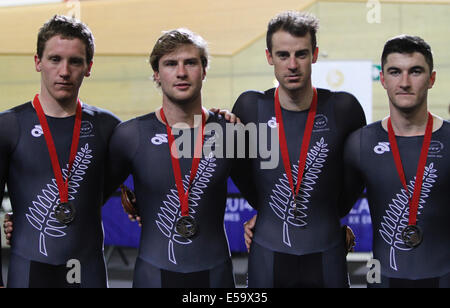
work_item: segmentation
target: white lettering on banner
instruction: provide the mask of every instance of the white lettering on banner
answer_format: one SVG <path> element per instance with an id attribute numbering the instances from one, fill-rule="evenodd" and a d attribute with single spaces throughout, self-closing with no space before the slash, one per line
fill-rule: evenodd
<path id="1" fill-rule="evenodd" d="M 368 203 L 367 199 L 362 199 L 358 206 L 353 207 L 350 213 L 351 214 L 355 215 L 359 215 L 363 213 L 370 214 L 369 204 Z"/>
<path id="2" fill-rule="evenodd" d="M 224 221 L 229 222 L 239 222 L 241 220 L 240 215 L 239 213 L 225 213 L 224 220 Z"/>
<path id="3" fill-rule="evenodd" d="M 247 211 L 251 212 L 253 209 L 244 198 L 227 198 L 227 202 L 226 211 L 224 219 L 227 222 L 238 222 L 242 219 L 240 213 Z"/>
<path id="4" fill-rule="evenodd" d="M 370 213 L 369 205 L 367 199 L 362 199 L 359 203 L 353 207 L 348 216 L 348 224 L 352 225 L 359 225 L 357 224 L 367 225 L 372 223 Z"/>

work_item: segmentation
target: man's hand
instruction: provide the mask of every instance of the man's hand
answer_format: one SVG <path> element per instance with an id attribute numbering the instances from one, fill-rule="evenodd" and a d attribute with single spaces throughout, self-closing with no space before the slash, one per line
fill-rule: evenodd
<path id="1" fill-rule="evenodd" d="M 356 244 L 355 240 L 356 238 L 351 228 L 347 226 L 343 226 L 346 228 L 346 242 L 347 252 L 354 252 L 354 248 Z"/>
<path id="2" fill-rule="evenodd" d="M 5 214 L 3 226 L 4 228 L 4 233 L 6 237 L 6 244 L 9 246 L 11 246 L 11 241 L 13 229 L 13 223 L 12 219 L 13 217 L 13 213 L 8 213 L 6 214 Z"/>
<path id="3" fill-rule="evenodd" d="M 137 221 L 139 226 L 139 227 L 143 228 L 142 227 L 141 217 L 140 216 L 136 216 L 129 214 L 128 215 L 129 220 L 133 222 Z"/>
<path id="4" fill-rule="evenodd" d="M 225 119 L 231 123 L 241 123 L 241 120 L 234 114 L 227 110 L 223 109 L 222 110 L 218 108 L 211 108 L 210 111 L 216 114 L 218 114 L 222 115 Z"/>
<path id="5" fill-rule="evenodd" d="M 126 213 L 128 214 L 128 218 L 133 222 L 137 221 L 139 225 L 139 227 L 142 227 L 141 216 L 140 218 L 136 203 L 137 202 L 136 198 L 135 193 L 131 190 L 124 184 L 123 183 L 120 187 L 121 191 L 121 203 Z"/>
<path id="6" fill-rule="evenodd" d="M 247 248 L 247 251 L 250 252 L 250 248 L 252 241 L 253 237 L 253 233 L 256 222 L 257 215 L 254 216 L 254 217 L 244 223 L 244 234 L 245 244 Z"/>

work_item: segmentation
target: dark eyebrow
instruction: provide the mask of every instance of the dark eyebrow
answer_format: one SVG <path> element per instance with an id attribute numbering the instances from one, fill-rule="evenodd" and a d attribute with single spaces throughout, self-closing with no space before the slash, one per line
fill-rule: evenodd
<path id="1" fill-rule="evenodd" d="M 414 66 L 408 69 L 408 71 L 416 70 L 418 69 L 422 71 L 425 71 L 425 67 L 424 67 L 420 65 L 415 65 L 417 66 Z M 395 66 L 391 66 L 387 68 L 386 71 L 392 71 L 396 70 L 401 71 L 401 69 Z"/>
<path id="2" fill-rule="evenodd" d="M 287 55 L 285 54 L 289 55 L 289 52 L 287 51 L 277 51 L 276 53 L 275 51 L 275 55 L 280 56 Z"/>
<path id="3" fill-rule="evenodd" d="M 302 55 L 307 54 L 311 51 L 308 49 L 301 49 L 303 50 L 299 50 L 294 53 L 297 55 Z"/>
<path id="4" fill-rule="evenodd" d="M 173 62 L 177 63 L 177 60 L 173 59 L 167 59 L 163 61 L 163 64 L 175 63 Z"/>
<path id="5" fill-rule="evenodd" d="M 85 58 L 81 57 L 71 57 L 70 59 L 71 61 L 84 62 L 85 60 Z"/>
<path id="6" fill-rule="evenodd" d="M 51 58 L 55 57 L 62 58 L 57 54 L 49 54 L 48 53 L 47 58 Z"/>
<path id="7" fill-rule="evenodd" d="M 412 71 L 413 70 L 417 70 L 418 69 L 422 71 L 425 71 L 425 67 L 419 65 L 415 66 L 409 69 Z"/>
<path id="8" fill-rule="evenodd" d="M 186 62 L 192 62 L 199 63 L 200 61 L 200 59 L 195 57 L 193 58 L 188 58 L 183 61 Z"/>
<path id="9" fill-rule="evenodd" d="M 390 71 L 397 70 L 397 71 L 402 70 L 400 68 L 393 66 L 391 66 L 387 68 L 386 71 Z"/>
<path id="10" fill-rule="evenodd" d="M 308 53 L 311 51 L 307 48 L 304 49 L 296 50 L 295 53 L 295 55 L 303 54 Z M 281 56 L 286 54 L 290 54 L 288 53 L 290 52 L 286 51 L 280 50 L 282 51 L 277 51 L 274 53 L 278 56 Z"/>

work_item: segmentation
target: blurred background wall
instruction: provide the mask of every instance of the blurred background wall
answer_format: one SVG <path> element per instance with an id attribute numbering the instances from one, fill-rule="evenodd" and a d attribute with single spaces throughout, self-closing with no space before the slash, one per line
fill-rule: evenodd
<path id="1" fill-rule="evenodd" d="M 147 58 L 161 31 L 185 26 L 203 36 L 210 43 L 211 63 L 203 90 L 204 104 L 208 107 L 232 108 L 234 102 L 241 92 L 250 89 L 262 91 L 274 86 L 273 68 L 267 64 L 265 56 L 265 34 L 267 23 L 272 16 L 284 10 L 304 10 L 315 14 L 320 20 L 318 39 L 320 51 L 319 61 L 340 60 L 369 60 L 379 65 L 382 48 L 388 38 L 404 33 L 422 36 L 430 44 L 434 52 L 437 77 L 436 85 L 429 93 L 429 103 L 431 111 L 445 118 L 449 118 L 448 109 L 450 101 L 450 58 L 447 52 L 450 48 L 449 30 L 450 0 L 408 1 L 369 1 L 349 0 L 345 1 L 307 0 L 246 0 L 240 1 L 196 0 L 192 1 L 172 0 L 110 0 L 60 1 L 56 3 L 0 7 L 0 111 L 29 101 L 39 90 L 40 75 L 34 69 L 34 57 L 37 33 L 44 22 L 56 14 L 75 16 L 86 22 L 92 30 L 96 39 L 96 50 L 92 76 L 85 79 L 80 95 L 86 103 L 110 110 L 124 120 L 153 111 L 161 104 L 161 95 L 151 79 L 152 71 Z M 373 86 L 373 121 L 381 119 L 388 114 L 388 102 L 384 89 L 374 77 Z"/>

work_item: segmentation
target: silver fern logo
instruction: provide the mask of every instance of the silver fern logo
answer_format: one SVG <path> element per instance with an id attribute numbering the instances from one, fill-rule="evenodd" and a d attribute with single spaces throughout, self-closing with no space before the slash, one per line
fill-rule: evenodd
<path id="1" fill-rule="evenodd" d="M 175 243 L 181 245 L 188 245 L 192 243 L 192 240 L 181 236 L 176 232 L 175 227 L 176 222 L 181 215 L 180 204 L 177 190 L 175 186 L 166 197 L 160 210 L 156 224 L 159 230 L 169 239 L 168 246 L 168 258 L 171 263 L 177 264 L 174 248 Z M 198 206 L 205 189 L 208 185 L 217 167 L 213 153 L 201 160 L 198 169 L 196 177 L 193 182 L 189 194 L 189 215 L 195 218 L 196 210 Z M 187 189 L 189 182 L 189 175 L 186 175 L 183 184 L 185 190 Z"/>
<path id="2" fill-rule="evenodd" d="M 382 217 L 381 225 L 378 231 L 383 239 L 390 246 L 390 265 L 391 269 L 398 271 L 396 251 L 409 251 L 413 249 L 405 245 L 401 234 L 409 222 L 409 194 L 405 189 L 401 189 L 401 192 L 397 194 L 388 205 L 386 211 L 386 215 Z M 437 171 L 434 167 L 434 163 L 432 163 L 427 167 L 425 167 L 424 176 L 417 214 L 418 221 L 426 202 L 425 199 L 429 197 L 431 189 L 436 181 L 437 175 Z M 408 186 L 408 190 L 411 192 L 414 190 L 415 178 L 411 180 Z"/>
<path id="3" fill-rule="evenodd" d="M 54 213 L 54 209 L 59 202 L 59 193 L 56 180 L 52 179 L 50 184 L 48 184 L 42 189 L 41 194 L 36 197 L 36 200 L 32 201 L 32 206 L 28 208 L 29 212 L 26 214 L 26 218 L 33 227 L 40 232 L 39 239 L 39 250 L 42 255 L 48 256 L 48 252 L 46 246 L 46 237 L 61 238 L 67 235 L 64 230 L 67 226 L 60 223 L 56 218 Z M 68 184 L 69 200 L 74 200 L 75 193 L 77 194 L 80 184 L 83 180 L 92 158 L 92 150 L 90 149 L 88 143 L 85 146 L 80 148 L 80 150 L 77 154 L 73 165 L 70 180 Z M 67 178 L 68 173 L 67 169 L 69 165 L 66 165 L 66 169 L 62 169 L 63 177 Z"/>
<path id="4" fill-rule="evenodd" d="M 294 205 L 292 193 L 286 173 L 284 173 L 282 178 L 275 185 L 270 198 L 269 204 L 273 211 L 283 222 L 283 243 L 291 248 L 291 241 L 289 231 L 289 225 L 293 227 L 303 227 L 307 226 L 307 213 L 310 197 L 315 185 L 324 166 L 329 151 L 328 146 L 322 137 L 308 152 L 306 162 L 303 178 L 300 187 L 298 199 L 301 201 L 299 206 L 297 206 L 297 216 L 294 216 Z M 292 171 L 294 183 L 297 183 L 298 165 L 298 161 Z"/>

